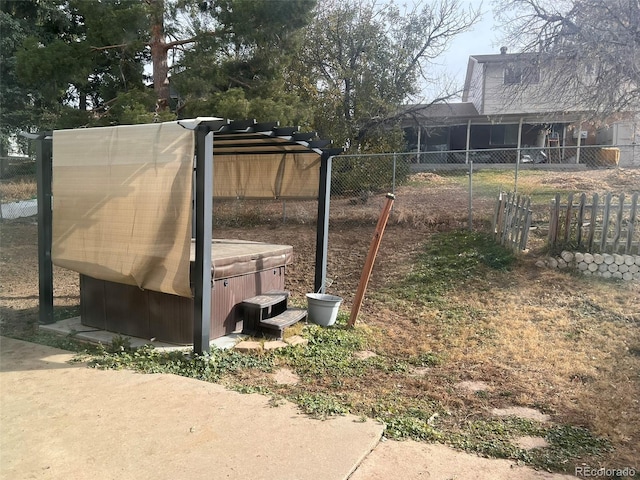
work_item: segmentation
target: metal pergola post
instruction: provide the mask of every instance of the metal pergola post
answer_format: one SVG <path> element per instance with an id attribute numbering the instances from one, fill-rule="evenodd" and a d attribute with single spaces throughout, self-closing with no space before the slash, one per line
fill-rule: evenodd
<path id="1" fill-rule="evenodd" d="M 54 324 L 53 305 L 53 278 L 52 249 L 52 158 L 53 154 L 52 133 L 48 132 L 33 134 L 23 132 L 21 136 L 36 141 L 36 164 L 37 198 L 38 246 L 39 303 L 39 324 Z"/>
<path id="2" fill-rule="evenodd" d="M 37 142 L 36 170 L 37 182 L 38 253 L 39 269 L 39 323 L 44 324 L 54 323 L 53 306 L 53 275 L 52 250 L 52 135 L 41 135 Z"/>
<path id="3" fill-rule="evenodd" d="M 194 184 L 195 192 L 194 222 L 195 226 L 195 264 L 194 268 L 193 347 L 195 354 L 201 354 L 210 351 L 211 292 L 212 286 L 212 260 L 211 256 L 213 207 L 213 132 L 208 124 L 201 124 L 196 127 L 196 153 L 195 180 Z"/>
<path id="4" fill-rule="evenodd" d="M 317 225 L 316 248 L 315 276 L 314 281 L 314 292 L 325 293 L 326 286 L 328 247 L 329 217 L 330 207 L 330 195 L 332 158 L 332 154 L 323 153 L 321 157 L 318 204 Z"/>

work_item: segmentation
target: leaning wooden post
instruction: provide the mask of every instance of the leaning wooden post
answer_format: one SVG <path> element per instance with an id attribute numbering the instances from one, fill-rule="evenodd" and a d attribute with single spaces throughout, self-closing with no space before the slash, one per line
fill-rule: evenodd
<path id="1" fill-rule="evenodd" d="M 352 307 L 348 326 L 352 327 L 355 323 L 361 307 L 366 289 L 371 275 L 374 263 L 381 241 L 391 210 L 395 197 L 392 193 L 386 194 L 386 202 L 382 209 L 370 247 L 361 276 Z"/>

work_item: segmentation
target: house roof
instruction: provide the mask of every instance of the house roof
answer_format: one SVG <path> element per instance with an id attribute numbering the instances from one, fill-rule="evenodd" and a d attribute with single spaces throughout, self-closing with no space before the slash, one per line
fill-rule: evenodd
<path id="1" fill-rule="evenodd" d="M 510 62 L 524 60 L 529 60 L 537 58 L 540 54 L 533 52 L 524 52 L 520 53 L 505 53 L 495 54 L 473 55 L 470 56 L 470 60 L 472 57 L 476 62 L 481 63 L 491 63 Z"/>
<path id="2" fill-rule="evenodd" d="M 448 103 L 419 105 L 409 105 L 405 106 L 403 116 L 408 121 L 413 120 L 417 122 L 423 123 L 427 122 L 436 124 L 449 123 L 457 123 L 462 119 L 466 119 L 480 115 L 472 102 L 463 102 L 461 103 Z"/>
<path id="3" fill-rule="evenodd" d="M 580 112 L 555 113 L 551 115 L 547 113 L 531 113 L 524 115 L 520 113 L 493 115 L 479 114 L 472 102 L 462 102 L 461 103 L 418 105 L 406 105 L 403 125 L 408 126 L 418 124 L 425 126 L 448 126 L 466 124 L 469 120 L 473 124 L 517 123 L 522 119 L 524 123 L 547 123 L 551 122 L 570 123 L 580 119 Z"/>

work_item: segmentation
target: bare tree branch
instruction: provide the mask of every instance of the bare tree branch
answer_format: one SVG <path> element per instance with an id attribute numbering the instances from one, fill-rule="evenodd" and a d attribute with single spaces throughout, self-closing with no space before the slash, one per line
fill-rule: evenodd
<path id="1" fill-rule="evenodd" d="M 636 0 L 568 0 L 554 3 L 543 0 L 498 0 L 496 14 L 502 20 L 505 33 L 504 39 L 523 52 L 536 53 L 542 70 L 553 77 L 548 89 L 539 93 L 564 108 L 582 109 L 592 111 L 594 116 L 602 116 L 628 109 L 640 109 L 640 98 L 638 94 L 640 82 L 640 3 Z M 520 88 L 527 88 L 531 86 L 523 83 Z"/>
<path id="2" fill-rule="evenodd" d="M 92 51 L 103 51 L 111 49 L 123 48 L 129 46 L 129 43 L 123 43 L 121 44 L 111 45 L 99 47 L 92 46 L 90 47 Z"/>

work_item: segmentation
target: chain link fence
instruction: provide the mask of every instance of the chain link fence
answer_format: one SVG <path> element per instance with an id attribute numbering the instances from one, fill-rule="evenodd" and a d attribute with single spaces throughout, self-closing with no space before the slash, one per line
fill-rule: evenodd
<path id="1" fill-rule="evenodd" d="M 396 198 L 378 260 L 381 265 L 377 270 L 378 282 L 384 283 L 384 278 L 402 273 L 391 259 L 415 255 L 430 235 L 442 230 L 463 229 L 490 233 L 499 192 L 509 192 L 531 198 L 532 222 L 527 248 L 537 248 L 546 246 L 551 202 L 558 193 L 565 197 L 571 193 L 594 192 L 634 193 L 640 190 L 640 159 L 634 146 L 612 147 L 582 146 L 547 149 L 533 148 L 383 154 L 375 155 L 341 155 L 333 159 L 329 244 L 329 261 L 328 276 L 337 280 L 333 287 L 348 300 L 356 287 L 359 273 L 387 192 L 395 193 Z M 621 162 L 630 167 L 620 167 Z"/>
<path id="2" fill-rule="evenodd" d="M 475 222 L 486 222 L 486 203 L 488 199 L 494 200 L 500 190 L 534 197 L 537 204 L 543 204 L 546 208 L 554 193 L 564 190 L 575 191 L 598 189 L 597 178 L 607 176 L 613 170 L 619 172 L 622 163 L 632 169 L 640 167 L 640 159 L 634 145 L 616 147 L 593 146 L 481 150 L 458 152 L 424 152 L 416 156 L 416 160 L 411 169 L 415 172 L 429 172 L 445 178 L 459 176 L 462 169 L 469 178 L 468 187 L 469 201 L 468 205 L 469 227 Z M 584 177 L 582 183 L 574 181 L 580 176 Z M 602 188 L 616 187 L 616 185 L 602 185 Z"/>
<path id="3" fill-rule="evenodd" d="M 332 172 L 332 220 L 351 221 L 357 222 L 370 217 L 370 199 L 379 194 L 395 193 L 398 188 L 410 198 L 422 193 L 425 198 L 418 209 L 402 210 L 399 205 L 395 211 L 407 221 L 411 217 L 424 217 L 425 221 L 433 221 L 436 215 L 443 221 L 447 215 L 456 225 L 464 221 L 470 226 L 487 221 L 487 201 L 492 202 L 500 190 L 530 195 L 539 194 L 545 189 L 539 185 L 538 178 L 549 171 L 557 172 L 558 178 L 576 171 L 618 166 L 621 156 L 631 160 L 628 164 L 640 166 L 639 152 L 634 145 L 611 148 L 598 146 L 450 151 L 436 151 L 366 155 L 343 155 L 334 157 Z M 316 206 L 314 201 L 246 201 L 240 200 L 216 202 L 217 213 L 214 217 L 214 225 L 237 226 L 258 223 L 306 223 L 315 222 Z M 37 190 L 34 159 L 23 157 L 5 157 L 0 160 L 0 219 L 11 219 L 35 215 Z M 442 199 L 446 199 L 447 209 L 442 211 Z M 441 192 L 433 198 L 435 190 Z"/>
<path id="4" fill-rule="evenodd" d="M 27 157 L 0 157 L 0 221 L 32 216 L 37 214 L 37 203 L 36 201 L 37 193 L 36 170 L 35 159 Z"/>
<path id="5" fill-rule="evenodd" d="M 370 155 L 344 155 L 334 158 L 332 180 L 332 199 L 349 198 L 349 203 L 366 205 L 367 201 L 373 194 L 390 192 L 413 197 L 422 195 L 423 201 L 410 204 L 412 210 L 402 214 L 417 217 L 421 215 L 430 218 L 436 214 L 443 218 L 448 216 L 457 223 L 464 219 L 469 227 L 486 222 L 491 209 L 487 210 L 488 203 L 492 204 L 500 191 L 540 196 L 549 189 L 541 178 L 552 174 L 557 179 L 579 172 L 590 171 L 606 171 L 619 165 L 621 153 L 630 165 L 640 166 L 640 159 L 636 159 L 634 146 L 613 147 L 591 146 L 573 147 L 504 149 L 457 151 L 432 151 L 417 153 L 401 153 Z"/>

